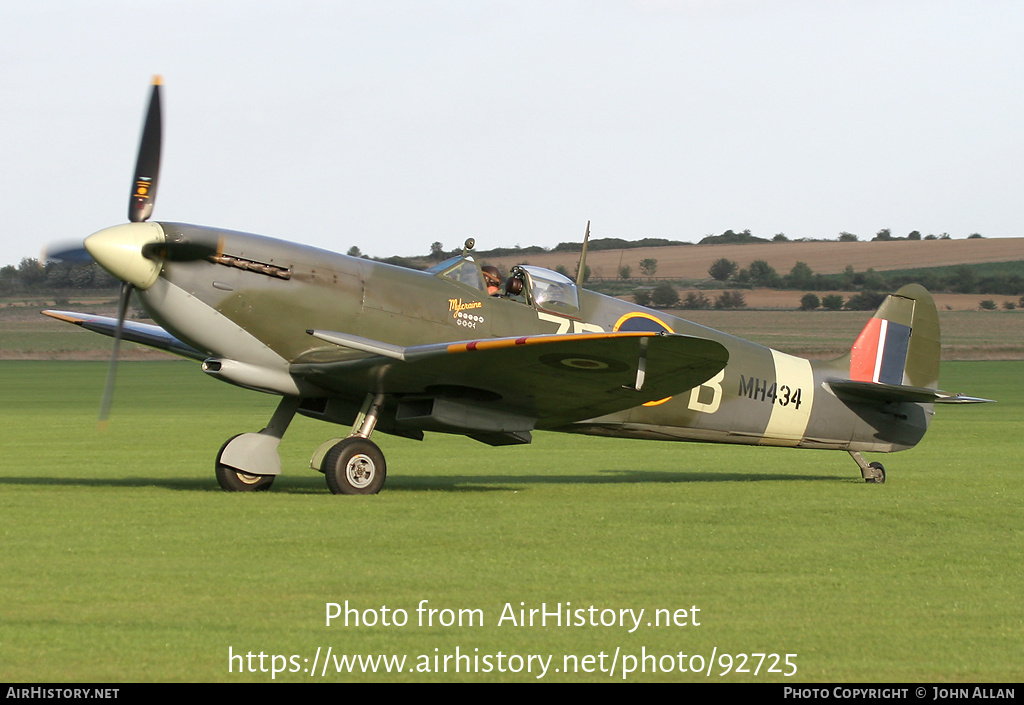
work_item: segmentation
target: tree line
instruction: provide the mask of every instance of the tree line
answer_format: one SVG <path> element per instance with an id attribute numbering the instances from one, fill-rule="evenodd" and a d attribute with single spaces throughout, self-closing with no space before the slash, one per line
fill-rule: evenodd
<path id="1" fill-rule="evenodd" d="M 728 229 L 720 235 L 708 235 L 701 239 L 698 244 L 751 244 L 775 242 L 827 242 L 832 240 L 815 238 L 800 238 L 793 241 L 783 233 L 777 233 L 771 239 L 754 236 L 749 229 L 738 233 Z M 911 231 L 904 237 L 894 236 L 890 228 L 882 228 L 869 241 L 923 240 L 948 240 L 953 238 L 948 233 L 922 235 L 918 230 Z M 853 233 L 844 231 L 839 233 L 836 241 L 843 242 L 853 242 L 860 241 L 860 237 Z M 966 239 L 975 239 L 984 237 L 978 233 L 972 233 Z"/>
<path id="2" fill-rule="evenodd" d="M 891 291 L 909 283 L 920 283 L 932 292 L 1018 296 L 1024 294 L 1024 275 L 1012 272 L 989 272 L 970 265 L 959 265 L 950 267 L 877 273 L 872 267 L 863 272 L 857 272 L 852 265 L 847 265 L 842 272 L 834 274 L 815 273 L 805 262 L 797 262 L 787 274 L 781 274 L 763 259 L 754 260 L 745 268 L 726 258 L 719 258 L 709 267 L 708 274 L 715 281 L 746 287 L 814 291 Z"/>
<path id="3" fill-rule="evenodd" d="M 710 265 L 707 273 L 716 284 L 735 287 L 806 291 L 799 304 L 800 310 L 874 310 L 881 304 L 887 294 L 909 283 L 920 283 L 932 292 L 1021 296 L 1019 306 L 1024 307 L 1024 276 L 1011 272 L 988 273 L 969 265 L 932 269 L 883 273 L 870 268 L 858 273 L 851 264 L 838 274 L 816 274 L 806 262 L 797 262 L 787 274 L 781 274 L 764 259 L 753 260 L 746 269 L 726 258 L 720 258 Z M 642 287 L 635 290 L 632 297 L 637 304 L 659 308 L 708 309 L 727 309 L 744 308 L 746 304 L 742 293 L 736 289 L 724 290 L 713 300 L 701 291 L 691 291 L 681 298 L 675 284 L 663 282 L 652 288 Z M 832 293 L 819 297 L 814 291 L 854 291 L 849 297 Z M 997 307 L 994 301 L 985 299 L 980 306 L 984 309 L 993 309 Z M 629 268 L 622 268 L 620 279 L 629 279 Z M 647 268 L 650 274 L 657 268 L 655 259 Z M 1018 303 L 1003 303 L 1004 309 L 1016 308 Z"/>
<path id="4" fill-rule="evenodd" d="M 77 263 L 53 262 L 40 263 L 36 258 L 23 258 L 18 266 L 8 265 L 0 268 L 0 294 L 4 295 L 37 293 L 69 289 L 109 289 L 119 287 L 119 282 L 94 262 Z"/>

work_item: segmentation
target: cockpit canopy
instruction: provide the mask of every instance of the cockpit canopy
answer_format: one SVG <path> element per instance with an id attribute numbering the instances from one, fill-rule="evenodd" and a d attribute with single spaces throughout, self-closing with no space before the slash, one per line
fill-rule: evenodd
<path id="1" fill-rule="evenodd" d="M 471 257 L 456 256 L 444 261 L 426 271 L 450 280 L 458 282 L 481 291 L 485 290 L 483 278 L 479 267 Z"/>
<path id="2" fill-rule="evenodd" d="M 579 310 L 578 292 L 575 282 L 560 273 L 530 265 L 518 265 L 511 270 L 511 277 L 523 279 L 529 302 L 538 308 L 558 312 L 573 313 Z"/>
<path id="3" fill-rule="evenodd" d="M 532 265 L 518 265 L 512 268 L 503 293 L 509 300 L 515 300 L 532 305 L 540 309 L 560 313 L 576 313 L 579 309 L 578 291 L 575 282 L 566 276 L 556 272 Z M 426 270 L 434 275 L 469 287 L 482 292 L 487 291 L 479 265 L 469 256 L 457 256 L 444 261 Z"/>

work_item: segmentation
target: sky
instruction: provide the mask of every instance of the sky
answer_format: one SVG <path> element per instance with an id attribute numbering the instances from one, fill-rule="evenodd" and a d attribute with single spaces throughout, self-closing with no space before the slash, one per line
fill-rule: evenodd
<path id="1" fill-rule="evenodd" d="M 131 179 L 152 74 L 163 75 L 164 138 L 162 167 L 154 218 L 254 232 L 344 252 L 354 245 L 373 256 L 426 254 L 435 240 L 452 250 L 471 236 L 480 249 L 578 242 L 590 220 L 593 237 L 661 237 L 690 242 L 731 229 L 759 235 L 834 239 L 845 230 L 868 240 L 878 232 L 1024 237 L 1024 50 L 1024 3 L 1000 0 L 443 0 L 216 0 L 6 0 L 0 7 L 0 266 L 38 255 L 47 242 L 74 240 L 125 220 Z"/>

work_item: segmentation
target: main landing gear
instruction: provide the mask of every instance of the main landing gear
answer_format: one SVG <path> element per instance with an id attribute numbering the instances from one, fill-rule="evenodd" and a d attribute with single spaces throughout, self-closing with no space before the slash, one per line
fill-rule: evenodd
<path id="1" fill-rule="evenodd" d="M 386 463 L 382 451 L 369 438 L 375 427 L 385 400 L 384 394 L 368 394 L 351 433 L 347 438 L 329 440 L 314 454 L 311 466 L 325 474 L 328 487 L 333 494 L 377 494 L 382 488 L 386 478 Z M 238 492 L 260 491 L 268 489 L 281 471 L 281 462 L 277 451 L 279 443 L 299 407 L 300 401 L 297 397 L 285 397 L 280 402 L 268 426 L 258 433 L 244 433 L 229 439 L 217 454 L 215 472 L 219 486 L 225 491 Z"/>
<path id="2" fill-rule="evenodd" d="M 369 438 L 375 426 L 384 402 L 384 394 L 372 394 L 367 397 L 356 421 L 351 435 L 332 444 L 324 456 L 319 468 L 325 475 L 328 487 L 333 494 L 377 494 L 382 488 L 386 478 L 386 463 L 382 451 Z"/>
<path id="3" fill-rule="evenodd" d="M 878 462 L 867 463 L 858 451 L 848 451 L 851 456 L 861 469 L 862 475 L 866 483 L 881 484 L 885 482 L 886 476 L 884 466 Z"/>

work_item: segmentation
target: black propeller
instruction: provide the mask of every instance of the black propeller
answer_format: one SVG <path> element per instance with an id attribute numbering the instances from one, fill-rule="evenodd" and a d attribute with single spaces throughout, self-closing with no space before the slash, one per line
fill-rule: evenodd
<path id="1" fill-rule="evenodd" d="M 153 82 L 147 113 L 141 137 L 128 205 L 128 218 L 131 224 L 115 226 L 93 234 L 87 240 L 96 259 L 109 271 L 122 280 L 112 354 L 100 412 L 100 427 L 105 427 L 110 412 L 121 340 L 129 301 L 134 288 L 146 289 L 159 275 L 164 262 L 186 262 L 210 258 L 217 254 L 218 246 L 191 242 L 179 233 L 165 232 L 160 225 L 140 225 L 151 217 L 155 202 L 161 157 L 162 127 L 160 91 L 161 79 L 156 75 Z M 49 247 L 43 259 L 71 262 L 89 261 L 89 252 L 81 246 L 62 243 Z M 135 246 L 141 247 L 141 256 L 155 264 L 147 266 L 132 255 Z"/>
<path id="2" fill-rule="evenodd" d="M 70 264 L 81 264 L 91 262 L 94 260 L 80 241 L 62 241 L 49 244 L 44 250 L 39 261 L 44 264 L 49 261 L 64 262 Z"/>
<path id="3" fill-rule="evenodd" d="M 116 370 L 124 323 L 131 294 L 134 287 L 130 282 L 122 282 L 118 303 L 117 324 L 115 331 L 112 354 L 99 415 L 99 425 L 102 431 L 107 425 L 113 397 L 116 375 Z"/>
<path id="4" fill-rule="evenodd" d="M 128 210 L 129 222 L 144 222 L 152 215 L 158 181 L 162 139 L 161 134 L 160 77 L 155 75 L 146 119 L 140 143 Z M 99 415 L 100 429 L 106 427 L 112 403 L 120 345 L 129 301 L 134 287 L 130 282 L 122 281 L 118 303 L 117 321 L 110 364 Z M 167 251 L 161 252 L 165 258 Z M 153 258 L 144 251 L 145 256 Z"/>
<path id="5" fill-rule="evenodd" d="M 158 183 L 162 138 L 161 133 L 160 76 L 154 77 L 149 107 L 140 144 L 129 203 L 128 218 L 130 222 L 144 222 L 152 215 Z"/>

